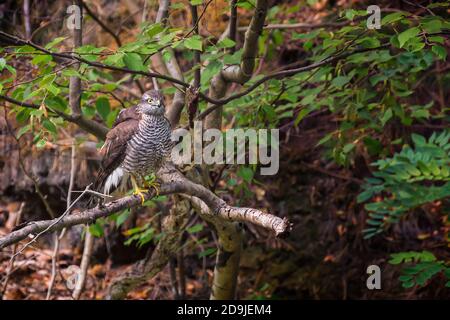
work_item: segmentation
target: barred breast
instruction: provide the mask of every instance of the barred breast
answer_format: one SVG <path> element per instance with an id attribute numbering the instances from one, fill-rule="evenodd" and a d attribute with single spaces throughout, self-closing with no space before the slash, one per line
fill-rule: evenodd
<path id="1" fill-rule="evenodd" d="M 139 123 L 139 128 L 137 132 L 129 142 L 128 141 L 126 156 L 121 166 L 126 172 L 133 173 L 144 176 L 151 173 L 155 173 L 161 166 L 165 158 L 170 155 L 171 147 L 171 127 L 169 121 L 163 116 L 156 116 L 143 114 L 142 118 Z"/>

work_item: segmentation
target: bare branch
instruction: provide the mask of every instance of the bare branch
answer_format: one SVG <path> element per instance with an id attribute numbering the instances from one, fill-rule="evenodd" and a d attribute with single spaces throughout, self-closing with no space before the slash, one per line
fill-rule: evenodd
<path id="1" fill-rule="evenodd" d="M 255 63 L 255 60 L 258 49 L 258 39 L 263 28 L 265 19 L 267 12 L 268 4 L 266 0 L 257 0 L 255 11 L 249 26 L 246 32 L 241 59 L 240 66 L 232 66 L 224 68 L 222 74 L 226 82 L 234 82 L 242 84 L 248 81 L 252 75 Z"/>
<path id="2" fill-rule="evenodd" d="M 52 254 L 52 261 L 51 276 L 46 296 L 46 300 L 50 299 L 52 291 L 58 272 L 57 264 L 60 244 L 60 240 L 64 237 L 66 229 L 64 228 L 59 235 L 55 231 L 54 236 L 54 244 L 53 242 L 54 248 Z M 77 172 L 76 163 L 76 146 L 75 141 L 73 139 L 71 149 L 71 167 L 69 181 L 69 185 L 67 193 L 66 204 L 66 211 L 71 207 L 72 193 L 74 184 L 75 176 Z"/>
<path id="3" fill-rule="evenodd" d="M 216 257 L 216 261 L 213 280 L 210 297 L 211 300 L 227 300 L 234 299 L 236 294 L 236 290 L 239 267 L 240 256 L 242 249 L 242 242 L 243 238 L 242 229 L 237 223 L 232 223 L 222 220 L 211 214 L 210 209 L 203 201 L 196 197 L 189 196 L 191 202 L 203 219 L 207 220 L 213 224 L 216 230 L 218 237 L 218 251 Z"/>
<path id="4" fill-rule="evenodd" d="M 2 31 L 0 31 L 0 36 L 1 36 L 14 43 L 20 45 L 28 45 L 40 51 L 58 58 L 74 60 L 84 63 L 90 66 L 114 71 L 118 71 L 137 75 L 141 75 L 149 77 L 153 77 L 169 81 L 176 84 L 180 85 L 184 87 L 189 87 L 188 83 L 181 81 L 172 77 L 157 73 L 142 71 L 137 71 L 126 68 L 116 67 L 104 64 L 97 62 L 87 60 L 79 56 L 64 53 L 54 52 L 51 51 L 30 41 L 19 38 Z"/>
<path id="5" fill-rule="evenodd" d="M 69 79 L 69 103 L 73 116 L 77 116 L 81 115 L 81 79 L 76 76 L 71 76 Z M 72 51 L 75 52 L 77 48 L 82 46 L 82 25 L 83 21 L 82 6 L 82 0 L 77 0 L 73 2 L 76 2 L 80 9 L 80 28 L 73 28 L 73 42 Z M 78 71 L 80 67 L 80 63 L 76 63 L 73 68 Z"/>
<path id="6" fill-rule="evenodd" d="M 168 47 L 166 49 L 170 56 L 169 60 L 165 62 L 160 52 L 156 53 L 152 58 L 152 64 L 160 63 L 164 65 L 165 69 L 170 76 L 184 82 L 184 77 L 181 69 L 177 60 L 175 56 L 175 52 L 172 48 Z M 185 104 L 185 90 L 181 90 L 180 88 L 176 88 L 178 89 L 175 93 L 171 105 L 167 107 L 166 115 L 171 124 L 174 129 L 178 123 L 180 118 L 181 112 Z M 159 0 L 159 7 L 156 19 L 156 22 L 166 25 L 168 20 L 167 18 L 169 13 L 168 9 L 170 5 L 170 0 Z"/>
<path id="7" fill-rule="evenodd" d="M 75 287 L 72 296 L 74 300 L 78 300 L 80 297 L 85 284 L 86 278 L 87 273 L 90 261 L 94 241 L 94 237 L 89 231 L 89 229 L 86 225 L 85 230 L 86 228 L 85 236 L 85 240 L 80 269 Z"/>
<path id="8" fill-rule="evenodd" d="M 109 129 L 105 126 L 92 120 L 84 118 L 82 115 L 69 115 L 65 113 L 61 112 L 57 110 L 53 110 L 49 108 L 52 112 L 61 117 L 65 120 L 76 124 L 82 129 L 94 135 L 100 139 L 104 140 Z M 16 105 L 28 108 L 39 109 L 40 107 L 39 105 L 31 103 L 22 102 L 7 96 L 0 94 L 0 99 L 2 99 Z"/>
<path id="9" fill-rule="evenodd" d="M 240 65 L 225 66 L 212 80 L 210 87 L 210 98 L 213 100 L 219 100 L 225 96 L 229 83 L 234 82 L 242 84 L 248 81 L 252 75 L 255 63 L 255 57 L 258 50 L 258 39 L 263 27 L 267 11 L 268 4 L 266 0 L 257 0 L 254 13 L 248 29 L 246 33 L 243 48 Z M 222 108 L 213 108 L 205 117 L 205 128 L 221 128 L 222 114 Z M 215 103 L 209 103 L 208 109 L 211 109 Z"/>
<path id="10" fill-rule="evenodd" d="M 342 27 L 350 24 L 352 21 L 348 20 L 350 21 L 338 22 L 333 22 L 311 23 L 304 23 L 282 24 L 269 24 L 264 26 L 263 28 L 264 30 L 279 29 L 311 29 L 327 27 Z M 247 31 L 248 27 L 244 26 L 245 27 L 238 27 L 237 30 L 242 32 L 243 31 Z"/>
<path id="11" fill-rule="evenodd" d="M 167 19 L 169 10 L 170 2 L 169 0 L 160 0 L 157 14 L 156 18 L 156 22 L 166 23 L 165 20 Z"/>
<path id="12" fill-rule="evenodd" d="M 328 64 L 344 59 L 354 54 L 359 53 L 379 50 L 384 49 L 390 47 L 390 43 L 387 43 L 375 48 L 366 48 L 356 49 L 351 51 L 333 55 L 318 62 L 305 66 L 297 68 L 284 70 L 270 74 L 261 78 L 246 89 L 236 94 L 227 97 L 220 100 L 221 104 L 212 104 L 197 117 L 197 121 L 203 119 L 211 113 L 220 108 L 225 104 L 242 97 L 248 94 L 254 90 L 262 84 L 271 79 L 289 77 L 299 73 L 308 71 L 313 70 L 322 66 Z"/>
<path id="13" fill-rule="evenodd" d="M 37 241 L 37 239 L 45 233 L 48 232 L 52 231 L 52 228 L 59 223 L 67 216 L 74 205 L 84 196 L 85 192 L 83 192 L 60 217 L 56 218 L 52 220 L 44 220 L 46 221 L 50 221 L 51 223 L 34 236 L 33 234 L 32 240 L 31 240 L 24 245 L 15 255 L 16 256 L 22 253 L 26 248 L 32 244 Z M 86 187 L 85 191 L 89 189 L 90 185 Z M 30 232 L 27 236 L 31 234 Z M 0 249 L 2 248 L 0 244 Z M 24 229 L 19 229 L 22 230 Z M 58 230 L 60 229 L 55 229 Z"/>
<path id="14" fill-rule="evenodd" d="M 135 264 L 126 272 L 113 280 L 108 290 L 107 300 L 111 300 L 124 299 L 129 291 L 153 277 L 165 267 L 169 261 L 171 257 L 175 256 L 180 248 L 180 241 L 186 225 L 188 214 L 188 208 L 185 201 L 180 201 L 170 210 L 169 215 L 163 220 L 162 231 L 163 236 L 159 241 L 157 246 L 149 256 Z"/>
<path id="15" fill-rule="evenodd" d="M 236 7 L 237 0 L 231 0 L 230 5 L 230 13 L 229 32 L 229 38 L 234 41 L 236 42 L 237 28 L 237 5 Z M 230 52 L 234 54 L 235 48 L 235 44 L 234 46 L 230 48 Z"/>
<path id="16" fill-rule="evenodd" d="M 25 31 L 26 39 L 30 39 L 31 37 L 31 31 L 30 12 L 30 0 L 24 0 L 23 5 L 24 19 Z"/>
<path id="17" fill-rule="evenodd" d="M 122 46 L 121 41 L 118 35 L 112 31 L 109 27 L 98 18 L 87 5 L 84 1 L 81 1 L 82 5 L 86 12 L 95 22 L 99 24 L 102 29 L 113 37 L 118 47 L 120 47 Z"/>
<path id="18" fill-rule="evenodd" d="M 226 202 L 204 187 L 189 180 L 180 173 L 176 168 L 169 164 L 164 167 L 158 174 L 163 183 L 160 189 L 160 194 L 163 195 L 178 193 L 187 194 L 199 198 L 210 208 L 211 216 L 216 216 L 221 219 L 230 221 L 247 222 L 255 224 L 270 230 L 277 236 L 284 234 L 290 231 L 291 227 L 289 221 L 256 209 L 240 208 L 227 205 Z M 131 195 L 108 203 L 102 207 L 98 207 L 86 210 L 80 213 L 68 216 L 60 217 L 56 219 L 31 222 L 19 230 L 14 231 L 0 239 L 0 249 L 22 240 L 30 235 L 39 233 L 45 230 L 45 232 L 51 232 L 75 225 L 82 224 L 91 223 L 99 218 L 108 216 L 123 209 L 135 207 L 141 204 L 141 198 L 136 195 Z M 155 194 L 153 189 L 144 195 L 146 200 L 151 199 Z"/>
<path id="19" fill-rule="evenodd" d="M 97 218 L 105 217 L 122 210 L 126 208 L 134 207 L 141 203 L 141 198 L 133 195 L 110 202 L 104 206 L 86 210 L 78 214 L 69 215 L 51 220 L 32 221 L 25 226 L 1 238 L 0 239 L 0 249 L 22 240 L 26 239 L 30 235 L 35 235 L 44 231 L 48 232 L 52 232 L 76 225 L 89 223 L 93 223 Z M 153 197 L 155 194 L 154 190 L 153 190 L 145 195 L 147 200 Z"/>
<path id="20" fill-rule="evenodd" d="M 17 250 L 17 244 L 14 244 L 12 252 L 12 255 L 10 259 L 2 287 L 2 289 L 0 293 L 0 300 L 2 300 L 7 288 L 10 277 L 14 269 L 14 263 L 16 256 L 15 254 Z M 22 217 L 23 210 L 25 206 L 25 202 L 21 202 L 19 209 L 17 213 L 15 222 L 15 226 L 19 225 Z"/>
<path id="21" fill-rule="evenodd" d="M 240 92 L 224 98 L 226 82 L 221 72 L 211 80 L 210 94 L 208 97 L 205 93 L 199 92 L 199 97 L 210 104 L 209 108 L 214 107 L 206 113 L 208 114 L 202 114 L 202 118 L 229 102 L 244 96 L 268 80 L 275 78 L 289 77 L 298 73 L 314 69 L 323 65 L 343 59 L 353 54 L 363 52 L 374 51 L 390 47 L 390 43 L 387 43 L 375 48 L 364 48 L 358 49 L 345 53 L 327 58 L 321 61 L 304 67 L 285 70 L 273 73 L 260 79 L 248 88 Z M 190 87 L 190 84 L 170 76 L 165 75 L 153 72 L 138 71 L 117 67 L 105 65 L 101 63 L 89 61 L 77 56 L 72 56 L 67 54 L 52 52 L 29 41 L 24 40 L 0 31 L 0 35 L 9 40 L 21 45 L 29 45 L 42 52 L 65 59 L 74 59 L 94 67 L 133 74 L 163 79 L 186 88 Z M 228 74 L 238 74 L 237 69 L 240 66 L 229 66 L 227 69 Z M 429 35 L 435 35 L 439 33 L 432 33 Z"/>

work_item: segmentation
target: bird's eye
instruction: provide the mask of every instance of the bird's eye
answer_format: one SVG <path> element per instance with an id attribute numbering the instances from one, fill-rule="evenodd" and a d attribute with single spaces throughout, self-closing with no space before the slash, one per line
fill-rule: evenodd
<path id="1" fill-rule="evenodd" d="M 146 101 L 150 104 L 151 104 L 155 101 L 151 98 Z"/>

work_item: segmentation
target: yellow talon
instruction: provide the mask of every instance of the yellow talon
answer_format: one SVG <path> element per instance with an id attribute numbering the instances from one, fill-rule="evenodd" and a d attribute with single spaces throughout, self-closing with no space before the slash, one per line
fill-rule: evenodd
<path id="1" fill-rule="evenodd" d="M 159 192 L 160 184 L 158 182 L 154 181 L 150 182 L 146 182 L 145 184 L 145 187 L 149 189 L 152 188 L 155 190 L 156 194 L 156 196 L 159 196 Z"/>
<path id="2" fill-rule="evenodd" d="M 159 191 L 160 185 L 159 183 L 155 181 L 152 185 L 149 186 L 153 188 L 154 188 L 156 193 L 156 196 L 159 196 Z"/>
<path id="3" fill-rule="evenodd" d="M 139 195 L 141 198 L 141 205 L 143 205 L 145 201 L 145 198 L 144 193 L 148 192 L 150 190 L 146 189 L 135 188 L 133 194 L 135 195 Z"/>
<path id="4" fill-rule="evenodd" d="M 153 176 L 152 178 L 151 176 L 149 180 L 145 180 L 144 185 L 145 183 L 145 187 L 149 189 L 152 188 L 155 190 L 156 194 L 156 196 L 159 196 L 159 192 L 160 184 L 157 182 L 155 177 Z"/>
<path id="5" fill-rule="evenodd" d="M 145 201 L 145 198 L 144 193 L 148 192 L 148 189 L 143 189 L 139 188 L 139 187 L 134 177 L 132 176 L 131 175 L 131 180 L 133 187 L 134 191 L 133 194 L 135 195 L 139 195 L 141 199 L 141 205 L 143 205 Z"/>

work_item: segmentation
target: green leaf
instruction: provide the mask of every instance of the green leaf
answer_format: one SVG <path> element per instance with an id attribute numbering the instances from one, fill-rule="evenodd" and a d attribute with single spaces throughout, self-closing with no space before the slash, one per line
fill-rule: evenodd
<path id="1" fill-rule="evenodd" d="M 224 55 L 223 62 L 226 64 L 232 65 L 233 64 L 239 64 L 241 59 L 242 53 L 242 51 L 238 51 L 231 55 L 229 54 Z"/>
<path id="2" fill-rule="evenodd" d="M 131 52 L 126 52 L 123 57 L 123 61 L 126 67 L 131 70 L 136 71 L 146 71 L 146 69 L 144 65 L 141 57 L 139 54 Z"/>
<path id="3" fill-rule="evenodd" d="M 329 134 L 328 134 L 321 139 L 319 141 L 317 144 L 317 146 L 322 145 L 329 141 L 333 136 L 333 134 L 331 133 Z"/>
<path id="4" fill-rule="evenodd" d="M 216 248 L 209 248 L 199 253 L 198 256 L 200 258 L 214 254 L 217 250 Z"/>
<path id="5" fill-rule="evenodd" d="M 119 113 L 119 110 L 117 109 L 115 109 L 110 112 L 109 113 L 105 121 L 107 126 L 110 128 L 111 128 L 114 123 L 118 113 Z"/>
<path id="6" fill-rule="evenodd" d="M 4 58 L 0 58 L 0 71 L 1 71 L 5 68 L 6 64 L 6 60 Z"/>
<path id="7" fill-rule="evenodd" d="M 54 134 L 57 134 L 57 129 L 55 125 L 49 120 L 48 119 L 44 119 L 42 123 L 43 127 L 45 128 L 49 131 Z"/>
<path id="8" fill-rule="evenodd" d="M 430 114 L 428 110 L 420 109 L 421 110 L 416 110 L 412 112 L 411 116 L 415 118 L 423 118 L 428 119 L 430 116 Z"/>
<path id="9" fill-rule="evenodd" d="M 195 50 L 202 51 L 202 40 L 200 36 L 196 35 L 189 38 L 184 41 L 184 44 L 186 48 Z"/>
<path id="10" fill-rule="evenodd" d="M 426 22 L 422 25 L 426 32 L 431 33 L 436 33 L 441 32 L 442 28 L 442 21 L 441 21 L 437 19 L 433 19 Z"/>
<path id="11" fill-rule="evenodd" d="M 433 45 L 432 48 L 432 52 L 434 53 L 443 60 L 445 60 L 447 55 L 447 51 L 445 47 L 438 45 Z"/>
<path id="12" fill-rule="evenodd" d="M 101 97 L 96 100 L 96 107 L 97 111 L 102 118 L 106 121 L 110 112 L 110 105 L 109 100 L 105 97 Z"/>
<path id="13" fill-rule="evenodd" d="M 15 76 L 16 76 L 16 72 L 17 73 L 14 67 L 11 66 L 7 64 L 6 63 L 5 67 L 9 72 Z"/>
<path id="14" fill-rule="evenodd" d="M 89 106 L 82 106 L 82 114 L 88 118 L 92 118 L 95 114 L 95 110 L 96 111 L 93 107 Z"/>
<path id="15" fill-rule="evenodd" d="M 185 9 L 185 4 L 181 3 L 171 3 L 170 7 L 172 7 L 170 8 L 174 10 L 181 9 Z"/>
<path id="16" fill-rule="evenodd" d="M 361 193 L 357 196 L 357 203 L 361 203 L 366 201 L 371 198 L 373 194 L 372 190 L 367 190 Z"/>
<path id="17" fill-rule="evenodd" d="M 426 144 L 426 140 L 423 136 L 413 133 L 411 136 L 412 140 L 416 146 L 422 146 Z"/>
<path id="18" fill-rule="evenodd" d="M 401 12 L 395 12 L 387 15 L 381 20 L 381 25 L 385 26 L 386 25 L 393 22 L 397 21 L 401 19 L 405 16 L 405 13 Z"/>
<path id="19" fill-rule="evenodd" d="M 239 176 L 244 179 L 247 183 L 250 183 L 252 181 L 254 173 L 253 170 L 247 167 L 241 167 L 239 171 L 238 172 L 238 176 Z"/>
<path id="20" fill-rule="evenodd" d="M 387 109 L 386 111 L 380 119 L 380 120 L 382 124 L 383 127 L 387 122 L 388 121 L 392 118 L 393 114 L 392 109 L 388 108 L 390 109 Z"/>
<path id="21" fill-rule="evenodd" d="M 89 228 L 89 232 L 95 237 L 99 237 L 103 236 L 103 229 L 99 222 L 97 222 L 95 223 L 90 225 Z"/>
<path id="22" fill-rule="evenodd" d="M 32 60 L 31 62 L 36 65 L 41 65 L 48 64 L 53 59 L 51 55 L 36 55 Z"/>
<path id="23" fill-rule="evenodd" d="M 201 5 L 203 2 L 203 0 L 190 0 L 191 5 L 196 6 Z"/>
<path id="24" fill-rule="evenodd" d="M 66 111 L 67 107 L 67 102 L 62 98 L 59 96 L 56 96 L 52 97 L 46 97 L 45 101 L 44 99 L 44 104 L 50 108 L 50 109 L 59 111 L 63 112 Z"/>
<path id="25" fill-rule="evenodd" d="M 110 55 L 103 61 L 105 64 L 119 67 L 124 65 L 123 59 L 125 54 L 126 53 L 120 52 Z"/>
<path id="26" fill-rule="evenodd" d="M 187 229 L 187 232 L 190 233 L 190 234 L 199 232 L 203 230 L 203 224 L 197 224 Z"/>
<path id="27" fill-rule="evenodd" d="M 156 35 L 160 33 L 164 30 L 164 28 L 161 23 L 157 23 L 150 25 L 145 31 L 146 35 L 151 38 L 152 38 Z"/>
<path id="28" fill-rule="evenodd" d="M 294 122 L 294 125 L 297 126 L 306 115 L 310 113 L 310 110 L 305 108 L 301 110 L 298 114 Z"/>
<path id="29" fill-rule="evenodd" d="M 36 144 L 36 146 L 38 149 L 42 149 L 44 146 L 45 148 L 46 142 L 44 139 L 39 139 Z"/>
<path id="30" fill-rule="evenodd" d="M 428 37 L 428 39 L 430 42 L 434 42 L 442 44 L 444 44 L 445 40 L 443 37 L 439 36 L 430 36 L 432 37 Z"/>
<path id="31" fill-rule="evenodd" d="M 413 27 L 403 32 L 398 35 L 399 47 L 402 48 L 408 40 L 409 40 L 415 37 L 420 33 L 420 29 L 417 27 Z"/>
<path id="32" fill-rule="evenodd" d="M 47 49 L 51 49 L 53 47 L 66 39 L 66 37 L 58 37 L 56 38 L 50 42 L 44 47 Z"/>
<path id="33" fill-rule="evenodd" d="M 219 42 L 218 43 L 217 45 L 221 48 L 228 48 L 233 47 L 236 43 L 236 42 L 226 37 L 227 38 L 225 38 Z"/>
<path id="34" fill-rule="evenodd" d="M 354 149 L 355 145 L 354 143 L 350 143 L 346 144 L 343 148 L 343 152 L 346 153 L 347 153 Z"/>
<path id="35" fill-rule="evenodd" d="M 65 69 L 64 71 L 63 69 L 62 75 L 68 77 L 77 77 L 81 79 L 82 78 L 84 77 L 76 70 L 72 69 Z"/>
<path id="36" fill-rule="evenodd" d="M 116 222 L 116 226 L 119 227 L 127 220 L 131 213 L 132 212 L 128 209 L 125 210 L 117 216 Z"/>
<path id="37" fill-rule="evenodd" d="M 351 77 L 349 76 L 338 76 L 332 80 L 331 84 L 338 88 L 340 88 L 342 87 L 346 84 L 351 80 Z"/>
<path id="38" fill-rule="evenodd" d="M 17 139 L 20 139 L 21 136 L 27 132 L 31 130 L 31 125 L 29 124 L 27 125 L 26 125 L 20 128 L 16 136 Z"/>
<path id="39" fill-rule="evenodd" d="M 45 88 L 55 96 L 57 96 L 60 92 L 61 90 L 57 87 L 51 83 L 51 84 L 46 85 Z"/>

